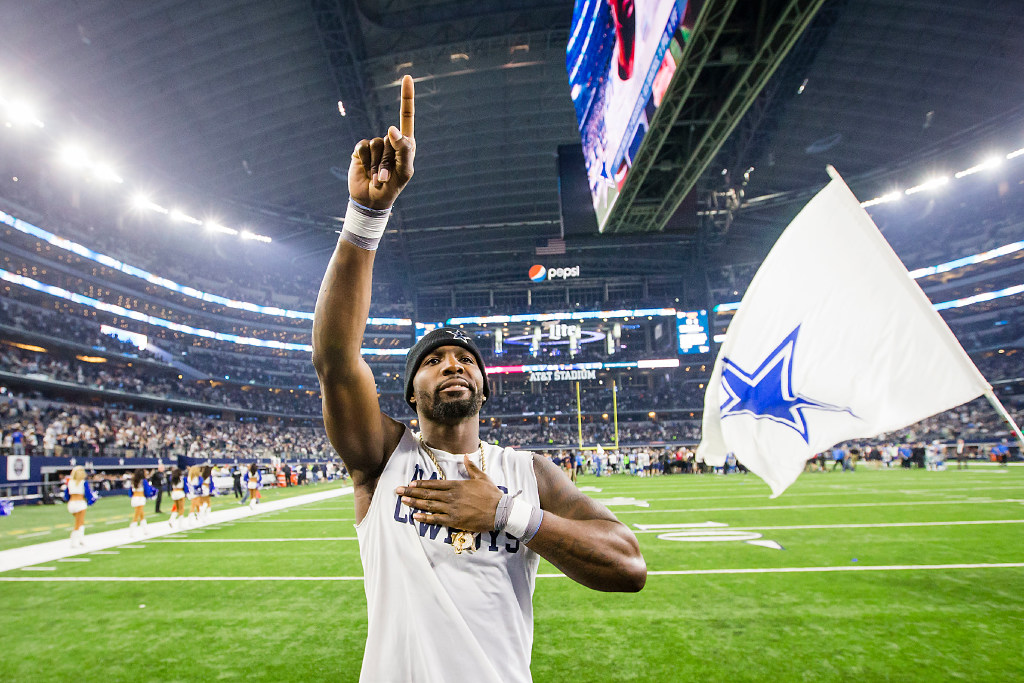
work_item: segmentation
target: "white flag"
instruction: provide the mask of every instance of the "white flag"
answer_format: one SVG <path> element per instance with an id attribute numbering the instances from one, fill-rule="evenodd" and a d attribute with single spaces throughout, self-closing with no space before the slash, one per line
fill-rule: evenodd
<path id="1" fill-rule="evenodd" d="M 777 241 L 748 287 L 715 363 L 705 398 L 702 441 L 698 450 L 709 464 L 720 465 L 729 453 L 770 485 L 775 498 L 796 480 L 810 457 L 848 439 L 866 438 L 903 427 L 976 398 L 991 388 L 844 182 L 835 174 L 833 180 L 806 205 Z"/>

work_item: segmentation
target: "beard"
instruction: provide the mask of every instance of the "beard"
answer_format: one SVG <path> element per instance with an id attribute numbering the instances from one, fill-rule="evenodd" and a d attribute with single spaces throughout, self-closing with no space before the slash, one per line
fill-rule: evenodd
<path id="1" fill-rule="evenodd" d="M 483 394 L 478 390 L 471 390 L 470 396 L 466 398 L 446 398 L 439 389 L 432 392 L 423 391 L 417 392 L 417 404 L 429 407 L 426 413 L 432 421 L 446 425 L 454 425 L 468 418 L 478 415 L 483 403 Z"/>

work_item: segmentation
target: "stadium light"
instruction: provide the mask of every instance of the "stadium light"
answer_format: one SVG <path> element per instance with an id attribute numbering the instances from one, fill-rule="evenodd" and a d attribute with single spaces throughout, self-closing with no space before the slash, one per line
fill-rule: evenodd
<path id="1" fill-rule="evenodd" d="M 978 164 L 958 172 L 954 174 L 954 178 L 959 179 L 979 172 L 997 167 L 1002 163 L 1003 159 L 997 156 L 993 156 Z"/>
<path id="2" fill-rule="evenodd" d="M 5 102 L 6 106 L 6 117 L 8 122 L 14 125 L 31 125 L 42 129 L 45 125 L 35 115 L 31 106 L 22 101 L 16 101 L 14 102 Z"/>
<path id="3" fill-rule="evenodd" d="M 68 167 L 86 170 L 95 180 L 108 183 L 124 184 L 124 178 L 109 164 L 96 161 L 80 144 L 67 143 L 57 150 L 57 159 Z M 23 100 L 11 100 L 4 96 L 0 85 L 0 119 L 9 128 L 25 125 L 31 125 L 42 129 L 45 125 L 36 115 L 33 107 Z M 131 200 L 133 206 L 139 210 L 150 210 L 167 215 L 176 221 L 201 226 L 205 223 L 179 210 L 172 211 L 154 203 L 142 193 L 136 193 Z M 239 231 L 222 225 L 215 221 L 209 221 L 208 229 L 226 234 L 238 235 Z M 272 243 L 271 237 L 246 231 L 245 238 L 262 243 Z M 338 104 L 339 113 L 345 117 L 346 111 L 343 102 L 339 99 Z"/>
<path id="4" fill-rule="evenodd" d="M 1008 153 L 1003 158 L 998 153 L 987 158 L 979 164 L 957 172 L 953 175 L 953 179 L 960 179 L 982 171 L 998 167 L 1006 160 L 1011 160 L 1024 155 L 1024 147 Z M 929 180 L 903 191 L 902 195 L 910 195 L 947 184 L 951 180 L 947 175 Z M 892 201 L 899 197 L 892 196 L 899 193 L 890 193 L 859 203 L 862 207 L 867 208 Z"/>
<path id="5" fill-rule="evenodd" d="M 133 201 L 134 206 L 140 210 L 151 210 L 166 215 L 170 213 L 168 209 L 153 202 L 146 196 L 140 193 L 134 196 Z"/>
<path id="6" fill-rule="evenodd" d="M 907 189 L 903 192 L 908 196 L 923 191 L 935 189 L 949 183 L 950 180 L 949 176 L 940 176 L 938 177 L 931 178 L 916 186 Z"/>
<path id="7" fill-rule="evenodd" d="M 864 208 L 890 202 L 897 201 L 903 198 L 905 192 L 897 190 L 873 199 L 861 203 L 860 205 Z"/>
<path id="8" fill-rule="evenodd" d="M 239 234 L 242 239 L 261 242 L 264 243 L 269 243 L 272 241 L 270 237 L 265 236 L 254 233 L 248 230 L 242 230 Z"/>
<path id="9" fill-rule="evenodd" d="M 121 184 L 124 182 L 122 177 L 118 175 L 114 169 L 108 165 L 104 164 L 96 164 L 93 168 L 93 175 L 99 180 Z"/>
<path id="10" fill-rule="evenodd" d="M 203 222 L 204 227 L 211 231 L 234 235 L 238 235 L 239 231 L 222 225 L 215 221 L 208 220 Z"/>
<path id="11" fill-rule="evenodd" d="M 73 167 L 81 167 L 88 164 L 88 158 L 84 149 L 76 145 L 68 145 L 61 150 L 60 155 L 60 159 L 66 164 Z"/>
<path id="12" fill-rule="evenodd" d="M 186 214 L 178 209 L 170 210 L 170 218 L 176 221 L 189 223 L 195 225 L 202 225 L 202 221 Z"/>

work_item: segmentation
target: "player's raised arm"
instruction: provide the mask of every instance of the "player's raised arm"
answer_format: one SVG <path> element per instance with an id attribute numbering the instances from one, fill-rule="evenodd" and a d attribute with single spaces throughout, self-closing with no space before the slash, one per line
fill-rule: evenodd
<path id="1" fill-rule="evenodd" d="M 372 370 L 361 357 L 361 347 L 370 305 L 373 261 L 393 203 L 412 176 L 415 147 L 413 136 L 414 92 L 412 79 L 408 75 L 402 81 L 401 128 L 390 127 L 385 137 L 359 141 L 353 152 L 348 177 L 350 197 L 343 231 L 327 268 L 317 299 L 313 327 L 313 363 L 320 379 L 325 424 L 329 438 L 349 469 L 357 486 L 375 479 L 383 463 L 401 435 L 401 426 L 380 413 Z"/>

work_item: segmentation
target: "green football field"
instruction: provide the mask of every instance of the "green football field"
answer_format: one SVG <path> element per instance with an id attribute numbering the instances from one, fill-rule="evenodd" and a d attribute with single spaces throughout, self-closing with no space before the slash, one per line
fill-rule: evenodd
<path id="1" fill-rule="evenodd" d="M 645 590 L 637 594 L 602 594 L 576 585 L 542 561 L 536 588 L 533 672 L 536 681 L 1003 681 L 1024 679 L 1018 643 L 1024 628 L 1024 467 L 978 466 L 965 471 L 908 470 L 807 473 L 780 499 L 769 500 L 767 486 L 751 475 L 584 478 L 579 482 L 637 532 L 650 572 Z M 0 573 L 0 681 L 356 681 L 364 643 L 366 612 L 350 494 L 332 499 L 136 543 L 77 561 L 48 563 L 54 570 L 22 569 Z M 48 530 L 70 521 L 61 506 L 17 508 L 11 517 L 0 518 L 0 550 L 65 537 L 68 529 Z M 89 510 L 90 533 L 128 521 L 126 499 L 105 499 Z M 267 500 L 326 488 L 265 492 Z M 452 643 L 453 680 L 466 680 L 458 674 L 457 643 Z"/>

